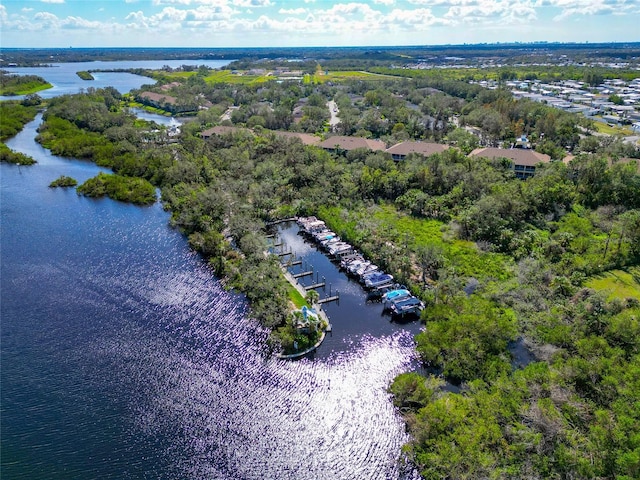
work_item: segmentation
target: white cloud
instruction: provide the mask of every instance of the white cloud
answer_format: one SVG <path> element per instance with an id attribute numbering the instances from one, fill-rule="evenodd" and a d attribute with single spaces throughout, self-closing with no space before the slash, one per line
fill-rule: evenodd
<path id="1" fill-rule="evenodd" d="M 640 3 L 636 0 L 536 0 L 535 7 L 555 7 L 562 10 L 554 17 L 554 21 L 561 21 L 573 16 L 600 15 L 623 15 L 629 13 L 638 13 L 640 7 Z"/>
<path id="2" fill-rule="evenodd" d="M 299 7 L 301 8 L 291 9 L 281 9 L 277 12 L 280 14 L 287 15 L 300 15 L 306 13 L 308 10 L 305 8 Z"/>
<path id="3" fill-rule="evenodd" d="M 230 0 L 152 0 L 152 4 L 155 6 L 172 5 L 180 5 L 184 6 L 197 5 L 207 5 L 217 7 L 225 7 L 230 4 Z"/>
<path id="4" fill-rule="evenodd" d="M 450 20 L 435 17 L 430 9 L 424 9 L 406 10 L 394 9 L 389 16 L 385 17 L 385 24 L 392 25 L 399 27 L 415 28 L 420 30 L 426 27 L 437 25 L 450 25 L 454 22 Z"/>
<path id="5" fill-rule="evenodd" d="M 266 7 L 274 5 L 270 0 L 233 0 L 233 5 L 240 7 L 248 8 L 255 7 Z"/>
<path id="6" fill-rule="evenodd" d="M 65 0 L 41 0 L 42 3 L 55 4 L 61 4 L 65 3 Z"/>
<path id="7" fill-rule="evenodd" d="M 640 0 L 371 0 L 356 0 L 333 4 L 330 0 L 283 1 L 267 0 L 124 0 L 136 4 L 137 11 L 132 11 L 119 23 L 96 16 L 84 18 L 76 16 L 60 17 L 48 12 L 33 13 L 32 9 L 8 6 L 0 0 L 0 18 L 4 35 L 9 31 L 20 42 L 30 37 L 23 32 L 46 32 L 47 38 L 71 36 L 70 30 L 76 31 L 73 42 L 111 42 L 109 35 L 118 32 L 120 42 L 185 45 L 214 44 L 212 38 L 226 46 L 274 43 L 334 45 L 345 44 L 381 44 L 385 42 L 484 41 L 491 38 L 499 39 L 498 29 L 511 40 L 524 39 L 518 35 L 525 30 L 522 26 L 533 28 L 538 17 L 559 20 L 596 15 L 623 15 L 636 14 L 640 8 Z M 258 9 L 280 3 L 283 8 Z M 257 18 L 249 10 L 264 14 Z M 551 32 L 551 22 L 544 23 Z M 157 8 L 147 9 L 152 4 Z M 452 27 L 445 30 L 441 26 Z"/>

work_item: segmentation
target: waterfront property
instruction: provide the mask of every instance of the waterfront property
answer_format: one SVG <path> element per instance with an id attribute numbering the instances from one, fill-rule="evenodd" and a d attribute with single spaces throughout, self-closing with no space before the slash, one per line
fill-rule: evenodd
<path id="1" fill-rule="evenodd" d="M 198 106 L 197 103 L 189 104 L 181 104 L 176 98 L 166 94 L 161 94 L 147 91 L 139 94 L 136 99 L 141 103 L 170 112 L 173 114 L 189 112 L 194 112 L 198 110 Z"/>
<path id="2" fill-rule="evenodd" d="M 338 255 L 332 255 L 335 261 L 339 261 L 340 267 L 349 275 L 358 279 L 363 288 L 369 291 L 367 298 L 383 301 L 383 313 L 390 313 L 392 317 L 419 316 L 425 306 L 423 302 L 414 296 L 405 288 L 395 284 L 393 276 L 380 270 L 378 266 L 367 260 L 346 242 L 342 242 L 336 234 L 326 228 L 325 222 L 314 217 L 301 217 L 297 221 L 303 233 L 310 239 L 317 243 L 322 248 L 330 253 L 336 250 L 338 245 L 342 248 L 349 247 L 342 256 Z"/>

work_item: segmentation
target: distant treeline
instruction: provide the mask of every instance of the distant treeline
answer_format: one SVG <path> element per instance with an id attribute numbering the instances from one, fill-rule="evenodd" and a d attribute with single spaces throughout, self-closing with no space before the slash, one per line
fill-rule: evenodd
<path id="1" fill-rule="evenodd" d="M 397 65 L 416 61 L 416 59 L 428 58 L 444 60 L 444 56 L 471 59 L 481 57 L 497 57 L 518 63 L 524 57 L 538 56 L 547 53 L 566 55 L 573 59 L 583 59 L 604 58 L 620 60 L 636 58 L 640 55 L 640 42 L 618 43 L 542 43 L 535 43 L 454 45 L 371 47 L 291 47 L 269 48 L 81 48 L 3 49 L 3 56 L 6 63 L 15 63 L 20 65 L 46 64 L 64 62 L 138 60 L 163 60 L 186 59 L 220 60 L 235 59 L 270 59 L 285 58 L 325 60 L 350 59 L 358 60 L 361 66 L 363 61 L 392 62 Z"/>

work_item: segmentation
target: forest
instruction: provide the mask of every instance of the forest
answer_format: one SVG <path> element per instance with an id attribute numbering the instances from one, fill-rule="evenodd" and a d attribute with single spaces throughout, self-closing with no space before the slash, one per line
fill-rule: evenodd
<path id="1" fill-rule="evenodd" d="M 10 101 L 0 102 L 0 162 L 10 163 L 24 165 L 32 165 L 37 163 L 35 159 L 22 153 L 13 151 L 6 146 L 4 141 L 16 135 L 23 127 L 27 123 L 35 118 L 40 100 L 36 95 L 26 97 L 22 102 Z"/>
<path id="2" fill-rule="evenodd" d="M 423 313 L 424 330 L 416 337 L 416 348 L 425 368 L 422 373 L 408 372 L 397 377 L 388 388 L 412 435 L 404 451 L 425 478 L 636 478 L 640 477 L 640 180 L 638 148 L 619 139 L 592 135 L 590 122 L 573 115 L 458 80 L 428 76 L 369 82 L 357 80 L 338 85 L 304 85 L 284 82 L 259 85 L 214 85 L 195 75 L 169 91 L 184 99 L 200 94 L 212 105 L 183 126 L 178 141 L 171 140 L 159 126 L 137 119 L 123 106 L 131 99 L 110 88 L 50 99 L 37 140 L 56 154 L 87 159 L 114 170 L 117 179 L 141 179 L 159 189 L 173 226 L 181 230 L 229 287 L 246 293 L 254 317 L 274 332 L 270 345 L 278 348 L 278 329 L 287 323 L 288 288 L 275 257 L 266 257 L 265 223 L 297 215 L 315 215 L 418 295 L 427 305 Z M 430 156 L 412 154 L 398 163 L 388 153 L 354 150 L 340 156 L 274 133 L 278 129 L 327 135 L 328 100 L 336 101 L 340 112 L 339 133 L 383 139 L 388 145 L 411 138 L 447 143 L 452 149 Z M 472 158 L 467 155 L 476 145 L 507 145 L 524 132 L 556 161 L 536 167 L 535 177 L 517 180 L 509 161 Z M 238 107 L 224 124 L 248 127 L 204 140 L 199 133 L 220 121 L 220 116 L 231 105 Z M 525 365 L 515 365 L 509 350 L 514 344 L 522 344 L 536 360 Z M 303 97 L 300 120 L 294 121 L 293 111 Z M 481 129 L 481 138 L 467 132 L 465 124 Z M 621 278 L 629 280 L 629 289 L 615 290 Z M 562 162 L 568 148 L 574 158 Z"/>

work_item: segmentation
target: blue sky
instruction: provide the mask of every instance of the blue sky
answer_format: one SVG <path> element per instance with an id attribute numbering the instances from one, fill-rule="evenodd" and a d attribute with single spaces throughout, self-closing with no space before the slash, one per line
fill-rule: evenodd
<path id="1" fill-rule="evenodd" d="M 251 47 L 308 46 L 413 45 L 430 45 L 494 42 L 569 41 L 584 42 L 640 41 L 640 0 L 372 0 L 366 1 L 314 0 L 0 0 L 0 45 L 6 47 Z"/>

